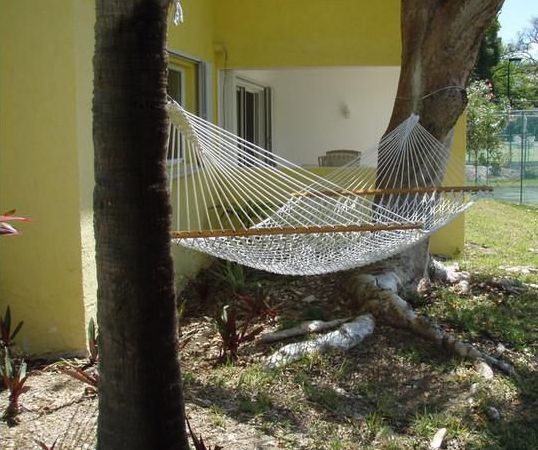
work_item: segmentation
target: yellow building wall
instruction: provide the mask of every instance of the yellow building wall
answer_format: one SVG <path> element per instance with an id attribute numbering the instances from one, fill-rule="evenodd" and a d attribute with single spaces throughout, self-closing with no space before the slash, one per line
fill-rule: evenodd
<path id="1" fill-rule="evenodd" d="M 213 86 L 214 112 L 216 109 L 216 94 L 217 90 L 216 79 L 216 68 L 214 64 L 214 42 L 213 38 L 214 20 L 214 0 L 209 0 L 182 1 L 185 20 L 183 24 L 178 26 L 174 25 L 170 17 L 169 24 L 167 49 L 173 53 L 176 53 L 212 64 L 212 71 Z M 190 279 L 194 278 L 200 269 L 210 264 L 211 258 L 199 252 L 179 246 L 172 245 L 172 253 L 176 278 L 176 289 L 180 291 Z M 189 90 L 187 81 L 186 108 L 193 111 L 197 104 L 197 99 L 192 98 L 193 94 Z M 194 203 L 190 203 L 190 215 L 195 216 Z M 174 62 L 174 58 L 172 55 L 169 61 Z M 192 74 L 186 72 L 187 77 Z"/>
<path id="2" fill-rule="evenodd" d="M 212 62 L 214 57 L 214 42 L 213 38 L 214 18 L 214 12 L 213 3 L 218 3 L 223 1 L 221 0 L 190 0 L 182 2 L 184 14 L 185 22 L 177 26 L 172 23 L 173 14 L 170 14 L 168 32 L 168 49 L 172 51 L 177 51 L 194 58 Z"/>
<path id="3" fill-rule="evenodd" d="M 400 0 L 380 0 L 373 2 L 350 0 L 217 0 L 215 4 L 215 42 L 223 51 L 218 62 L 221 67 L 234 68 L 256 68 L 279 67 L 366 65 L 373 66 L 400 65 Z"/>
<path id="4" fill-rule="evenodd" d="M 24 320 L 25 324 L 17 340 L 24 350 L 31 353 L 78 351 L 85 347 L 84 310 L 82 299 L 79 179 L 78 175 L 76 82 L 74 1 L 54 0 L 39 3 L 34 0 L 0 0 L 0 210 L 16 208 L 20 214 L 31 217 L 34 223 L 20 226 L 25 234 L 14 238 L 0 238 L 0 305 L 4 307 L 9 304 L 15 320 Z"/>
<path id="5" fill-rule="evenodd" d="M 430 251 L 432 254 L 452 257 L 460 255 L 463 251 L 464 243 L 464 229 L 465 221 L 464 214 L 461 214 L 450 223 L 435 233 L 430 240 Z M 458 121 L 455 128 L 452 149 L 448 164 L 454 167 L 461 167 L 461 171 L 447 178 L 443 181 L 444 185 L 461 186 L 465 186 L 465 175 L 464 171 L 466 144 L 466 121 L 463 115 Z"/>
<path id="6" fill-rule="evenodd" d="M 93 149 L 92 122 L 93 80 L 94 29 L 95 15 L 95 0 L 76 0 L 74 13 L 75 27 L 75 38 L 73 49 L 75 53 L 76 99 L 76 128 L 79 184 L 80 206 L 80 224 L 82 283 L 86 327 L 90 318 L 95 318 L 97 302 L 96 294 L 97 290 L 97 284 L 95 258 L 95 245 L 93 223 L 94 154 Z"/>

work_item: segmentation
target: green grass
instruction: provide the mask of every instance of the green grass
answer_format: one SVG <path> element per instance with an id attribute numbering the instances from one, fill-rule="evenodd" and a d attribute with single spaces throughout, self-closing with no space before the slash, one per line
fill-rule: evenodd
<path id="1" fill-rule="evenodd" d="M 519 374 L 519 378 L 496 377 L 491 382 L 481 383 L 475 401 L 476 422 L 468 440 L 470 448 L 491 449 L 538 449 L 538 395 L 537 366 L 538 350 L 538 289 L 527 285 L 538 285 L 538 273 L 523 274 L 506 271 L 503 267 L 525 266 L 538 268 L 538 245 L 538 208 L 514 205 L 495 201 L 483 201 L 472 207 L 466 215 L 466 249 L 461 261 L 462 268 L 471 272 L 473 278 L 471 294 L 466 296 L 457 295 L 449 289 L 440 289 L 437 301 L 424 309 L 425 313 L 454 328 L 454 332 L 469 342 L 479 342 L 483 339 L 494 344 L 502 343 L 509 350 L 509 354 L 500 356 L 511 358 Z M 510 279 L 512 284 L 521 291 L 509 293 L 497 288 L 495 283 L 504 279 Z M 499 422 L 488 420 L 485 411 L 490 406 L 497 408 L 503 416 Z M 427 416 L 416 423 L 418 427 L 423 420 L 428 424 Z M 465 374 L 462 379 L 470 379 Z"/>
<path id="2" fill-rule="evenodd" d="M 528 265 L 538 267 L 538 253 L 530 251 L 531 248 L 538 249 L 538 208 L 529 206 L 522 206 L 488 200 L 476 203 L 466 214 L 466 249 L 463 262 L 466 269 L 477 272 L 483 275 L 507 275 L 499 266 Z M 538 273 L 533 276 L 517 276 L 517 278 L 538 281 Z"/>

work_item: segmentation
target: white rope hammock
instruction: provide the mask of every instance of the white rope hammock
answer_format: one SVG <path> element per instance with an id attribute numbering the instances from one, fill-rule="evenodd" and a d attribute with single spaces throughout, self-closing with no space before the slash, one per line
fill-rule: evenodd
<path id="1" fill-rule="evenodd" d="M 327 176 L 321 177 L 188 112 L 172 100 L 168 104 L 170 120 L 169 154 L 169 185 L 174 211 L 172 239 L 175 243 L 251 267 L 282 274 L 309 275 L 339 271 L 372 263 L 399 252 L 421 240 L 448 222 L 470 205 L 474 196 L 487 188 L 441 187 L 441 180 L 435 179 L 444 165 L 446 178 L 454 175 L 456 169 L 448 165 L 448 148 L 439 142 L 420 125 L 417 116 L 413 115 L 382 139 L 378 147 L 362 154 L 359 160 L 334 170 Z M 378 189 L 377 186 L 390 186 L 390 189 Z M 378 166 L 378 154 L 383 156 Z"/>

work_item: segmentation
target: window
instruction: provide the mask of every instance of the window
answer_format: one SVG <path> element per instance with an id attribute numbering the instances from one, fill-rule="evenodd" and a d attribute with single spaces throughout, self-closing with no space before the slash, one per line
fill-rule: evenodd
<path id="1" fill-rule="evenodd" d="M 185 76 L 183 70 L 179 67 L 174 65 L 170 65 L 168 69 L 168 77 L 167 92 L 169 96 L 181 105 L 184 105 L 184 94 L 185 88 L 183 84 Z"/>
<path id="2" fill-rule="evenodd" d="M 197 115 L 205 119 L 210 118 L 212 114 L 211 82 L 211 64 L 198 59 L 184 55 L 180 52 L 174 50 L 168 49 L 169 62 L 168 71 L 168 80 L 167 91 L 170 96 L 188 111 Z M 170 134 L 168 157 L 168 161 L 177 160 L 182 160 L 184 156 L 185 143 L 182 137 L 176 132 Z M 171 144 L 176 143 L 175 147 Z"/>
<path id="3" fill-rule="evenodd" d="M 239 161 L 245 165 L 255 165 L 255 162 L 250 157 L 246 157 L 247 154 L 255 157 L 267 163 L 271 163 L 271 89 L 267 87 L 240 78 L 236 78 L 236 97 L 235 101 L 236 123 L 236 131 L 237 135 L 245 140 L 265 149 L 263 156 L 255 152 L 247 146 L 240 145 Z"/>
<path id="4" fill-rule="evenodd" d="M 167 84 L 167 92 L 170 97 L 186 109 L 198 115 L 199 95 L 199 91 L 198 87 L 199 83 L 199 63 L 190 60 L 176 55 L 169 55 L 168 77 Z M 182 161 L 184 157 L 185 147 L 185 140 L 176 128 L 170 134 L 169 138 L 167 159 L 170 161 Z"/>

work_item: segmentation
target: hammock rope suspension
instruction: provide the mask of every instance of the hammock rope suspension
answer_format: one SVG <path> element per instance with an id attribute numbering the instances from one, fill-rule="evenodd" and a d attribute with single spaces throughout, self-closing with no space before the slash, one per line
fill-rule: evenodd
<path id="1" fill-rule="evenodd" d="M 308 275 L 338 271 L 369 264 L 399 252 L 421 240 L 448 222 L 470 205 L 474 197 L 489 188 L 466 188 L 454 186 L 442 186 L 438 178 L 444 166 L 445 179 L 459 179 L 457 169 L 448 164 L 449 150 L 420 125 L 418 116 L 413 115 L 392 131 L 383 137 L 378 146 L 362 154 L 359 165 L 355 162 L 333 170 L 328 175 L 319 176 L 188 112 L 175 102 L 169 101 L 170 128 L 168 157 L 170 190 L 174 212 L 172 241 L 180 245 L 259 269 L 282 274 Z"/>

